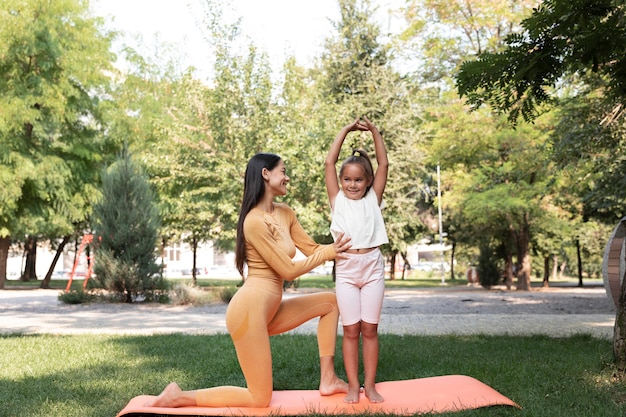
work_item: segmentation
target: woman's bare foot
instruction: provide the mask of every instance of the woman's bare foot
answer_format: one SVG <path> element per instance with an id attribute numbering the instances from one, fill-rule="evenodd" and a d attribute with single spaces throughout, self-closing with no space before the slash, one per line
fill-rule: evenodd
<path id="1" fill-rule="evenodd" d="M 360 387 L 358 386 L 355 388 L 349 388 L 347 395 L 344 397 L 343 402 L 350 404 L 355 404 L 359 402 L 360 396 Z"/>
<path id="2" fill-rule="evenodd" d="M 365 396 L 369 399 L 370 403 L 380 403 L 384 402 L 384 397 L 378 393 L 374 386 L 369 388 L 366 387 L 364 391 L 365 391 Z"/>
<path id="3" fill-rule="evenodd" d="M 182 392 L 181 388 L 174 381 L 166 386 L 162 393 L 155 398 L 144 405 L 146 407 L 177 407 L 176 403 Z"/>
<path id="4" fill-rule="evenodd" d="M 336 375 L 327 381 L 321 381 L 319 387 L 320 395 L 325 396 L 333 395 L 339 393 L 348 393 L 348 383 L 340 379 Z"/>

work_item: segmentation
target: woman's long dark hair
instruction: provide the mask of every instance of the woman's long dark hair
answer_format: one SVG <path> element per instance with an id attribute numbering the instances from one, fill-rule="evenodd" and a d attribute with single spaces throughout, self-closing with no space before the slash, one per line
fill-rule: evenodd
<path id="1" fill-rule="evenodd" d="M 248 163 L 245 174 L 243 196 L 237 227 L 236 245 L 235 252 L 235 261 L 237 269 L 243 277 L 244 265 L 247 259 L 245 251 L 245 239 L 243 229 L 244 221 L 248 213 L 257 205 L 264 195 L 265 191 L 265 184 L 262 175 L 262 170 L 265 168 L 271 171 L 277 166 L 281 159 L 278 155 L 267 153 L 258 153 L 252 157 Z"/>

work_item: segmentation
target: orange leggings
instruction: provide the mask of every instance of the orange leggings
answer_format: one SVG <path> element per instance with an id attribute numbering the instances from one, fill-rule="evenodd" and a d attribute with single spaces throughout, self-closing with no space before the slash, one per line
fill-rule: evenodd
<path id="1" fill-rule="evenodd" d="M 320 357 L 334 356 L 336 343 L 338 319 L 339 314 L 334 293 L 315 293 L 282 300 L 282 282 L 277 279 L 254 277 L 248 277 L 245 283 L 237 292 L 230 302 L 226 314 L 226 324 L 234 344 L 240 366 L 246 379 L 247 388 L 231 386 L 222 386 L 199 390 L 196 395 L 197 406 L 218 407 L 265 407 L 269 405 L 273 389 L 272 361 L 269 337 L 291 330 L 313 318 L 319 317 L 317 337 Z"/>

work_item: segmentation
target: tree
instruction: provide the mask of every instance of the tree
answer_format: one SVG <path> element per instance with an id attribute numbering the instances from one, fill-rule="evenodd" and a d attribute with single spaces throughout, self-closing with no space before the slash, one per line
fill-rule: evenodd
<path id="1" fill-rule="evenodd" d="M 461 64 L 469 56 L 489 51 L 497 51 L 502 47 L 505 37 L 517 28 L 520 20 L 537 2 L 525 0 L 512 1 L 508 0 L 409 0 L 404 10 L 404 16 L 409 26 L 400 34 L 403 55 L 409 61 L 416 77 L 426 83 L 439 81 L 457 73 Z"/>
<path id="2" fill-rule="evenodd" d="M 334 23 L 336 35 L 327 39 L 324 52 L 320 60 L 319 99 L 328 103 L 330 116 L 325 123 L 325 138 L 321 148 L 326 152 L 338 129 L 357 116 L 365 115 L 380 127 L 387 149 L 390 162 L 388 183 L 384 198 L 386 205 L 384 213 L 390 243 L 384 251 L 395 265 L 395 257 L 406 252 L 407 245 L 416 240 L 417 236 L 424 228 L 419 219 L 417 203 L 420 194 L 421 184 L 416 178 L 422 177 L 424 153 L 420 150 L 417 126 L 421 109 L 413 99 L 418 87 L 407 78 L 402 78 L 391 65 L 392 56 L 389 45 L 382 42 L 380 28 L 370 19 L 374 12 L 370 0 L 340 0 L 341 19 Z M 363 148 L 373 156 L 373 145 L 368 135 L 350 135 L 347 145 L 356 148 Z"/>
<path id="3" fill-rule="evenodd" d="M 207 82 L 198 79 L 193 68 L 188 68 L 181 72 L 170 59 L 176 60 L 174 55 L 144 57 L 127 48 L 128 73 L 117 91 L 122 112 L 116 114 L 115 136 L 132 138 L 131 148 L 138 159 L 142 161 L 158 195 L 163 222 L 161 240 L 164 244 L 183 241 L 189 244 L 193 252 L 193 265 L 189 265 L 195 281 L 197 247 L 202 243 L 211 241 L 218 250 L 229 250 L 234 247 L 236 224 L 243 185 L 243 171 L 250 156 L 259 151 L 273 151 L 279 153 L 282 149 L 277 139 L 281 126 L 273 120 L 272 85 L 267 57 L 251 44 L 246 44 L 239 50 L 240 31 L 238 23 L 229 23 L 219 2 L 207 1 L 201 19 L 207 42 L 204 53 L 212 55 L 214 63 L 211 79 Z"/>
<path id="4" fill-rule="evenodd" d="M 596 77 L 585 77 L 584 82 L 578 76 L 568 77 L 569 90 L 575 90 L 577 94 L 564 94 L 556 110 L 558 122 L 551 139 L 553 151 L 552 158 L 560 169 L 568 174 L 571 179 L 569 190 L 579 203 L 579 215 L 587 220 L 592 219 L 611 225 L 618 221 L 626 214 L 626 161 L 619 156 L 626 147 L 626 118 L 621 117 L 609 122 L 615 103 L 606 100 L 605 89 L 606 82 Z"/>
<path id="5" fill-rule="evenodd" d="M 95 268 L 96 280 L 102 287 L 115 293 L 124 301 L 130 303 L 140 296 L 151 297 L 154 291 L 162 287 L 162 280 L 156 260 L 155 250 L 157 242 L 160 220 L 155 202 L 155 197 L 148 180 L 139 166 L 134 161 L 126 150 L 102 177 L 102 198 L 94 208 L 94 225 L 99 245 L 95 253 Z"/>
<path id="6" fill-rule="evenodd" d="M 331 243 L 332 239 L 329 232 L 330 219 L 322 168 L 325 156 L 325 151 L 333 134 L 334 122 L 336 115 L 332 110 L 332 106 L 320 99 L 318 79 L 318 71 L 314 69 L 306 69 L 296 64 L 295 58 L 291 57 L 285 63 L 275 106 L 275 131 L 272 146 L 285 160 L 290 178 L 289 191 L 285 199 L 298 214 L 298 220 L 315 241 L 322 243 Z"/>
<path id="7" fill-rule="evenodd" d="M 499 269 L 507 271 L 506 283 L 511 286 L 513 266 L 512 260 L 517 244 L 509 240 L 526 235 L 509 231 L 511 224 L 498 216 L 486 217 L 484 212 L 471 213 L 462 201 L 470 199 L 475 190 L 454 180 L 465 178 L 471 172 L 484 178 L 492 178 L 493 172 L 500 170 L 501 161 L 492 152 L 493 147 L 497 148 L 507 138 L 498 136 L 498 130 L 501 126 L 500 120 L 486 113 L 466 115 L 467 110 L 454 93 L 452 78 L 465 59 L 486 50 L 496 50 L 501 47 L 504 37 L 514 29 L 521 16 L 525 14 L 534 2 L 527 1 L 489 0 L 466 1 L 412 0 L 407 3 L 404 13 L 408 26 L 399 37 L 398 53 L 404 55 L 412 75 L 421 85 L 416 101 L 421 107 L 422 121 L 419 134 L 423 138 L 428 172 L 435 172 L 438 165 L 441 169 L 442 195 L 440 202 L 436 197 L 437 186 L 431 173 L 422 179 L 429 186 L 423 194 L 424 216 L 437 217 L 435 201 L 443 206 L 443 225 L 447 235 L 445 239 L 454 247 L 451 257 L 458 252 L 465 255 L 468 263 L 475 264 L 478 259 L 492 271 Z M 486 286 L 500 281 L 501 273 L 482 270 L 479 275 Z M 490 188 L 486 183 L 481 189 L 485 192 Z M 497 266 L 491 262 L 504 262 Z"/>
<path id="8" fill-rule="evenodd" d="M 528 121 L 532 120 L 539 114 L 542 105 L 550 103 L 554 97 L 555 89 L 564 75 L 571 74 L 596 74 L 607 81 L 606 94 L 614 103 L 614 109 L 618 115 L 625 104 L 626 90 L 626 7 L 621 0 L 545 0 L 534 10 L 531 16 L 522 21 L 522 31 L 508 36 L 505 40 L 506 47 L 500 52 L 481 52 L 475 60 L 466 60 L 456 78 L 458 91 L 475 109 L 485 102 L 500 111 L 507 112 L 510 120 L 514 122 L 521 116 Z"/>
<path id="9" fill-rule="evenodd" d="M 599 189 L 605 192 L 595 194 L 595 206 L 605 212 L 608 207 L 623 213 L 624 192 L 609 184 L 611 178 L 618 178 L 618 184 L 624 177 L 623 165 L 620 161 L 598 171 L 596 162 L 601 162 L 610 153 L 609 161 L 616 153 L 613 144 L 623 144 L 624 108 L 626 96 L 626 6 L 621 0 L 545 0 L 522 24 L 523 32 L 507 37 L 507 46 L 502 52 L 480 54 L 477 59 L 464 63 L 457 77 L 458 91 L 476 108 L 486 103 L 507 114 L 514 124 L 520 116 L 526 121 L 535 120 L 544 105 L 554 104 L 564 90 L 559 82 L 580 77 L 582 88 L 569 92 L 568 103 L 578 107 L 577 112 L 565 111 L 564 122 L 557 131 L 562 135 L 555 142 L 557 151 L 565 149 L 560 145 L 568 143 L 572 150 L 582 157 L 579 174 L 590 183 L 588 197 Z M 626 370 L 626 286 L 622 282 L 620 299 L 617 311 L 613 348 L 618 369 Z M 595 97 L 600 106 L 595 108 L 583 104 L 582 97 Z M 604 175 L 613 168 L 619 168 L 615 175 Z M 598 108 L 604 111 L 600 114 L 596 113 Z M 618 190 L 614 195 L 608 190 Z M 602 175 L 590 175 L 594 171 Z M 603 155 L 596 159 L 598 152 Z M 572 119 L 580 122 L 572 124 Z"/>
<path id="10" fill-rule="evenodd" d="M 88 2 L 83 0 L 64 0 L 49 2 L 30 0 L 15 1 L 1 0 L 0 5 L 0 98 L 0 184 L 3 190 L 0 197 L 0 251 L 6 250 L 11 239 L 26 236 L 33 241 L 43 237 L 50 238 L 71 234 L 79 223 L 86 221 L 96 190 L 97 177 L 103 160 L 106 156 L 106 139 L 100 135 L 101 112 L 109 81 L 106 71 L 111 70 L 113 57 L 109 52 L 111 37 L 101 30 L 101 21 L 90 16 Z M 0 255 L 0 288 L 3 287 L 6 274 L 6 252 Z"/>
<path id="11" fill-rule="evenodd" d="M 492 254 L 500 254 L 505 264 L 500 266 L 501 270 L 511 271 L 513 255 L 517 255 L 518 277 L 518 289 L 530 290 L 532 233 L 546 212 L 544 205 L 545 196 L 550 194 L 550 165 L 544 149 L 551 122 L 520 126 L 517 130 L 511 128 L 503 118 L 494 118 L 486 111 L 470 113 L 457 110 L 464 107 L 459 99 L 445 107 L 439 107 L 436 113 L 431 109 L 433 121 L 425 124 L 431 138 L 430 158 L 434 161 L 444 161 L 448 172 L 444 179 L 446 210 L 455 222 L 455 235 L 469 239 L 482 251 L 487 249 L 487 259 L 493 258 Z M 500 277 L 492 276 L 490 282 L 484 281 L 489 275 L 480 270 L 481 280 L 484 284 L 495 284 Z M 507 282 L 512 276 L 507 274 Z"/>

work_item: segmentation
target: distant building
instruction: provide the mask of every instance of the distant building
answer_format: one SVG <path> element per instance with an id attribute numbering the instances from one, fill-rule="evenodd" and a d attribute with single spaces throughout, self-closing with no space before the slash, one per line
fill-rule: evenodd
<path id="1" fill-rule="evenodd" d="M 157 257 L 157 262 L 164 265 L 164 274 L 171 276 L 179 276 L 185 271 L 191 271 L 193 264 L 193 253 L 189 245 L 185 243 L 175 243 L 163 249 L 161 256 Z M 210 275 L 209 271 L 220 267 L 222 275 L 228 270 L 233 274 L 235 270 L 234 265 L 234 253 L 224 253 L 216 250 L 211 242 L 199 245 L 197 250 L 196 267 L 204 273 L 198 275 Z M 20 245 L 12 245 L 9 251 L 7 263 L 7 279 L 19 279 L 24 268 L 26 257 Z M 43 279 L 54 259 L 55 252 L 48 242 L 39 242 L 37 247 L 36 274 L 38 279 Z M 77 245 L 71 243 L 66 245 L 55 266 L 55 275 L 61 277 L 71 272 L 76 258 Z M 78 260 L 76 271 L 83 273 L 88 270 L 88 260 L 84 250 Z"/>

